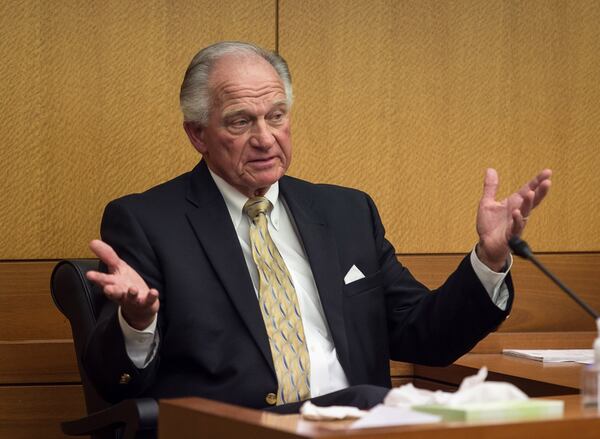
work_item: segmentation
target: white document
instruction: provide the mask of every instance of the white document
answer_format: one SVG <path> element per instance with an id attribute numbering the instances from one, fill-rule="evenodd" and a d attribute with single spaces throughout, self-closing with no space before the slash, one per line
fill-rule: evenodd
<path id="1" fill-rule="evenodd" d="M 593 364 L 594 360 L 593 349 L 562 349 L 540 350 L 527 350 L 507 349 L 503 349 L 503 354 L 549 363 L 566 362 L 574 362 L 584 364 Z"/>
<path id="2" fill-rule="evenodd" d="M 417 412 L 407 408 L 390 407 L 379 404 L 370 410 L 365 416 L 351 424 L 349 428 L 354 429 L 383 427 L 403 425 L 422 424 L 440 422 L 442 418 L 440 416 Z"/>

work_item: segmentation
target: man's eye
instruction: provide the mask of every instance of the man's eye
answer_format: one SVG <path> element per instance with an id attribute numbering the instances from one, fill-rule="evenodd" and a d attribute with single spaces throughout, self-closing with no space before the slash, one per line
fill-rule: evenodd
<path id="1" fill-rule="evenodd" d="M 243 128 L 247 126 L 249 122 L 247 119 L 235 119 L 229 122 L 229 126 L 233 127 L 234 128 Z"/>
<path id="2" fill-rule="evenodd" d="M 276 113 L 272 113 L 269 119 L 274 122 L 279 122 L 283 120 L 285 116 L 285 113 L 281 112 L 274 112 Z"/>

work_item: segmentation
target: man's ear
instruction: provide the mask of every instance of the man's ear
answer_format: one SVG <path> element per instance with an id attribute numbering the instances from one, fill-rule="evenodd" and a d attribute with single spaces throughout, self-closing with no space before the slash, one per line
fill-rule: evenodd
<path id="1" fill-rule="evenodd" d="M 183 125 L 185 131 L 190 141 L 196 150 L 203 155 L 207 152 L 207 148 L 204 139 L 204 130 L 200 123 L 194 122 L 184 122 Z"/>

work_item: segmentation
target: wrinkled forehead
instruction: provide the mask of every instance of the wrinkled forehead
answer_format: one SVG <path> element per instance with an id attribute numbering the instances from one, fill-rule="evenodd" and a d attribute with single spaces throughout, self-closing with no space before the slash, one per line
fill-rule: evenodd
<path id="1" fill-rule="evenodd" d="M 227 55 L 218 60 L 215 64 L 209 76 L 209 83 L 213 104 L 217 104 L 228 98 L 247 95 L 250 97 L 254 95 L 260 95 L 265 93 L 276 94 L 282 94 L 285 98 L 285 89 L 284 84 L 277 72 L 270 63 L 258 56 L 254 55 Z"/>

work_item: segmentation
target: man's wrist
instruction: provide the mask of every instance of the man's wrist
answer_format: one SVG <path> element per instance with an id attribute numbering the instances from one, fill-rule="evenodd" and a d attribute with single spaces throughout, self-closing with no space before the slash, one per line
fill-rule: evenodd
<path id="1" fill-rule="evenodd" d="M 508 257 L 508 253 L 504 255 L 500 258 L 490 258 L 483 249 L 483 246 L 480 241 L 476 246 L 475 250 L 476 254 L 480 261 L 484 264 L 491 270 L 498 273 L 503 271 L 507 264 Z"/>
<path id="2" fill-rule="evenodd" d="M 147 318 L 143 318 L 133 319 L 129 317 L 123 307 L 119 308 L 122 317 L 124 321 L 129 327 L 138 331 L 146 331 L 155 323 L 156 319 L 156 314 L 153 315 Z"/>

